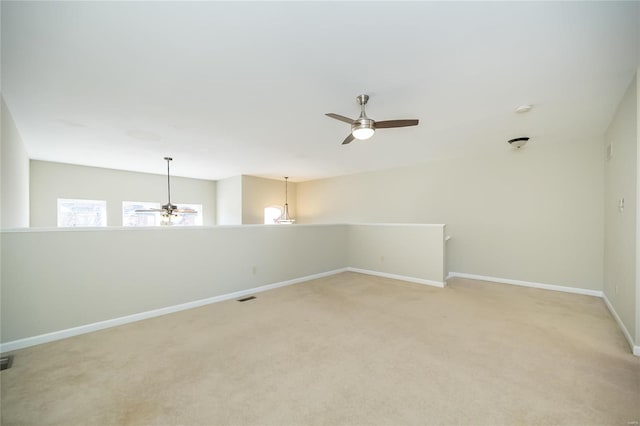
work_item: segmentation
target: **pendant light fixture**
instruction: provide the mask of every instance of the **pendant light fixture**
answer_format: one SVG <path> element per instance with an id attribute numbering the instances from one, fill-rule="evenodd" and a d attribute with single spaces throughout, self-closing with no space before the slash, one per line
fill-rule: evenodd
<path id="1" fill-rule="evenodd" d="M 285 177 L 285 202 L 283 212 L 281 216 L 276 220 L 276 223 L 281 224 L 293 224 L 295 221 L 295 219 L 291 218 L 289 214 L 288 207 L 288 177 Z"/>

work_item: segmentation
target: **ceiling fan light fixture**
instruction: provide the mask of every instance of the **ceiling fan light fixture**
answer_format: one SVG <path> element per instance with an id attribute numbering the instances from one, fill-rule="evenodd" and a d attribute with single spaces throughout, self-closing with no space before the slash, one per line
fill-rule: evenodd
<path id="1" fill-rule="evenodd" d="M 147 213 L 151 212 L 155 213 L 159 213 L 160 219 L 160 225 L 173 225 L 172 219 L 178 219 L 183 214 L 195 214 L 198 212 L 190 208 L 179 209 L 178 206 L 171 203 L 170 167 L 170 163 L 173 159 L 170 157 L 164 157 L 164 159 L 167 163 L 167 188 L 168 202 L 159 209 L 155 208 L 149 209 L 138 209 L 134 211 L 137 213 Z"/>
<path id="2" fill-rule="evenodd" d="M 163 226 L 168 226 L 173 225 L 172 218 L 172 217 L 176 217 L 175 215 L 166 213 L 167 212 L 164 212 L 160 214 L 160 224 Z"/>
<path id="3" fill-rule="evenodd" d="M 365 116 L 363 112 L 361 117 L 357 121 L 352 124 L 352 133 L 353 137 L 359 140 L 365 140 L 371 138 L 375 132 L 375 122 Z"/>
<path id="4" fill-rule="evenodd" d="M 359 140 L 365 140 L 371 138 L 375 132 L 376 131 L 372 128 L 366 128 L 368 127 L 362 128 L 359 127 L 354 129 L 353 128 L 352 133 L 353 137 Z"/>
<path id="5" fill-rule="evenodd" d="M 365 140 L 371 138 L 377 129 L 386 129 L 390 128 L 414 126 L 418 125 L 419 119 L 403 119 L 379 121 L 375 121 L 367 116 L 365 110 L 365 106 L 370 96 L 366 95 L 361 95 L 356 98 L 358 103 L 361 107 L 361 112 L 360 117 L 354 120 L 336 113 L 326 113 L 325 115 L 331 118 L 347 123 L 351 125 L 351 131 L 341 144 L 344 145 L 351 143 L 354 139 L 361 140 Z"/>

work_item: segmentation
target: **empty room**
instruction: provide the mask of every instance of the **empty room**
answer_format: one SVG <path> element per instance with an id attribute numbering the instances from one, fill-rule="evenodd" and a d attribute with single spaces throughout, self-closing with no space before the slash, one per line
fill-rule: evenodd
<path id="1" fill-rule="evenodd" d="M 0 304 L 0 421 L 1 425 L 634 425 L 640 424 L 640 88 L 640 1 L 540 2 L 4 1 L 0 2 L 1 91 Z"/>

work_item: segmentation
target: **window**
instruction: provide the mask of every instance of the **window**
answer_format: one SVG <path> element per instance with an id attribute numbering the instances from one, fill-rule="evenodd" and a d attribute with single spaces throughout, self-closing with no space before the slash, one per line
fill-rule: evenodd
<path id="1" fill-rule="evenodd" d="M 266 207 L 264 210 L 264 223 L 267 224 L 276 224 L 277 219 L 282 215 L 282 209 L 279 207 L 275 207 L 271 206 L 273 207 Z"/>
<path id="2" fill-rule="evenodd" d="M 158 209 L 161 207 L 160 203 L 148 202 L 136 202 L 124 201 L 122 211 L 123 211 L 122 222 L 123 226 L 133 226 L 137 227 L 144 226 L 156 226 L 160 224 L 159 212 L 136 212 L 136 210 Z"/>
<path id="3" fill-rule="evenodd" d="M 58 227 L 103 227 L 107 226 L 106 200 L 64 199 L 57 199 L 57 221 Z"/>
<path id="4" fill-rule="evenodd" d="M 202 205 L 198 204 L 178 204 L 178 209 L 193 209 L 198 213 L 192 214 L 181 214 L 176 218 L 172 219 L 174 225 L 185 226 L 203 226 L 203 209 Z"/>
<path id="5" fill-rule="evenodd" d="M 143 227 L 144 226 L 160 226 L 162 223 L 160 212 L 136 212 L 136 210 L 161 209 L 161 204 L 157 202 L 147 202 L 125 201 L 123 204 L 123 226 Z M 203 223 L 203 209 L 201 204 L 178 204 L 178 209 L 192 209 L 198 212 L 195 214 L 181 214 L 171 219 L 172 225 L 177 226 L 201 226 Z"/>

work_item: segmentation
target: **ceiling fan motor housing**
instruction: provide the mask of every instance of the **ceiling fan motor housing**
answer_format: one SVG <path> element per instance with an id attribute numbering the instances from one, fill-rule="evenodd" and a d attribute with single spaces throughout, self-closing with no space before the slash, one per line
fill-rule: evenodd
<path id="1" fill-rule="evenodd" d="M 355 120 L 353 124 L 352 125 L 352 131 L 358 129 L 371 128 L 375 128 L 375 121 L 367 117 L 362 118 L 362 117 L 356 120 Z"/>
<path id="2" fill-rule="evenodd" d="M 168 204 L 162 205 L 162 209 L 169 211 L 177 210 L 179 208 L 175 205 L 170 203 L 166 203 Z"/>

